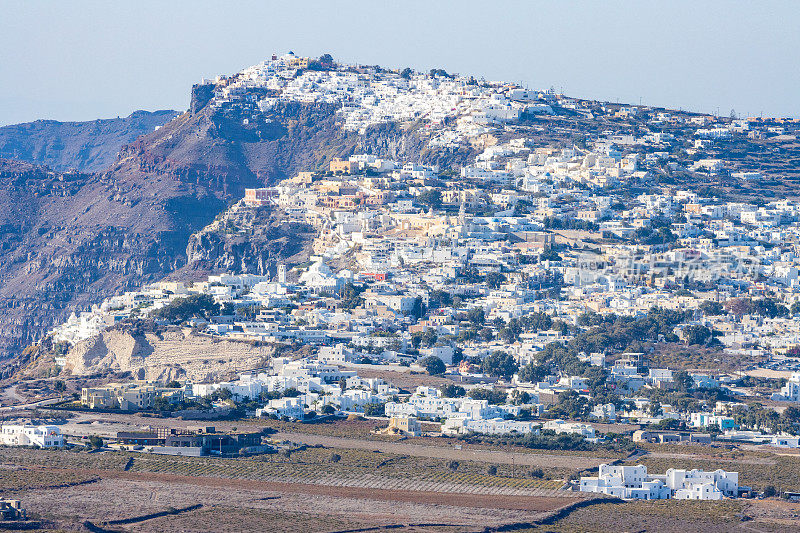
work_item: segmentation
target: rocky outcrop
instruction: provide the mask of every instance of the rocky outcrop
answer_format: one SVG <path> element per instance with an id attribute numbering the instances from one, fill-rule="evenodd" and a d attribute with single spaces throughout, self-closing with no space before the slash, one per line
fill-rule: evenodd
<path id="1" fill-rule="evenodd" d="M 165 382 L 175 379 L 186 379 L 197 382 L 206 382 L 224 379 L 244 371 L 265 366 L 273 352 L 271 347 L 236 341 L 221 340 L 195 334 L 188 330 L 171 329 L 163 333 L 148 333 L 137 334 L 120 330 L 108 330 L 93 338 L 79 343 L 71 348 L 67 354 L 64 372 L 78 376 L 124 372 L 130 372 L 133 378 Z"/>
<path id="2" fill-rule="evenodd" d="M 275 275 L 278 263 L 295 264 L 307 261 L 311 254 L 311 243 L 319 232 L 308 224 L 288 221 L 280 209 L 270 207 L 248 208 L 238 204 L 218 218 L 215 222 L 191 236 L 186 251 L 187 265 L 170 277 L 193 277 L 189 272 L 237 272 L 264 275 Z"/>
<path id="3" fill-rule="evenodd" d="M 195 114 L 205 107 L 214 95 L 214 90 L 215 86 L 212 84 L 197 84 L 192 87 L 189 113 Z"/>

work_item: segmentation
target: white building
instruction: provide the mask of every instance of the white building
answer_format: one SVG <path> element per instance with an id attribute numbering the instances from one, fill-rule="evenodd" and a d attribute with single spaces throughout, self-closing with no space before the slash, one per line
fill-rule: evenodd
<path id="1" fill-rule="evenodd" d="M 586 438 L 595 438 L 595 431 L 594 427 L 588 424 L 566 422 L 562 420 L 553 420 L 546 422 L 541 429 L 554 431 L 558 434 L 575 434 L 580 435 Z"/>
<path id="2" fill-rule="evenodd" d="M 265 407 L 256 410 L 256 416 L 259 417 L 267 415 L 274 415 L 280 417 L 286 417 L 296 419 L 302 419 L 304 414 L 304 405 L 303 398 L 299 397 L 286 397 L 269 401 Z"/>
<path id="3" fill-rule="evenodd" d="M 800 372 L 794 372 L 784 387 L 781 388 L 780 394 L 783 399 L 795 402 L 800 402 Z"/>
<path id="4" fill-rule="evenodd" d="M 688 471 L 681 469 L 668 469 L 666 473 L 666 483 L 673 491 L 673 498 L 678 499 L 692 499 L 721 500 L 725 496 L 735 498 L 738 494 L 738 473 L 725 471 L 720 469 L 712 472 L 707 472 L 695 469 Z"/>
<path id="5" fill-rule="evenodd" d="M 724 497 L 738 497 L 738 473 L 719 470 L 708 472 L 697 470 L 668 469 L 665 475 L 648 475 L 646 467 L 642 465 L 630 466 L 613 466 L 601 463 L 597 477 L 581 477 L 580 482 L 580 491 L 602 493 L 625 499 L 687 499 L 720 500 Z"/>
<path id="6" fill-rule="evenodd" d="M 511 420 L 507 420 L 502 418 L 482 419 L 473 419 L 466 416 L 448 418 L 442 426 L 442 432 L 446 435 L 454 435 L 472 433 L 493 434 L 491 435 L 512 433 L 523 434 L 539 434 L 538 424 L 531 422 L 526 422 Z"/>
<path id="7" fill-rule="evenodd" d="M 601 463 L 597 477 L 580 477 L 580 491 L 602 493 L 625 499 L 668 499 L 671 495 L 671 490 L 665 483 L 664 477 L 648 476 L 646 467 L 642 465 L 630 466 L 613 466 Z"/>
<path id="8" fill-rule="evenodd" d="M 4 424 L 0 426 L 0 444 L 11 446 L 37 446 L 41 448 L 64 447 L 64 439 L 59 427 L 50 425 L 40 425 L 36 426 L 29 424 Z"/>

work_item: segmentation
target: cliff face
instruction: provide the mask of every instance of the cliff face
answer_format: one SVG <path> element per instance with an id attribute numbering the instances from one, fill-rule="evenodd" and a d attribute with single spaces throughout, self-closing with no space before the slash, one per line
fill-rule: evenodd
<path id="1" fill-rule="evenodd" d="M 205 382 L 223 379 L 242 371 L 265 366 L 273 352 L 271 347 L 253 346 L 246 343 L 214 339 L 193 334 L 189 331 L 170 330 L 160 334 L 148 333 L 136 335 L 126 331 L 110 330 L 76 345 L 67 352 L 64 371 L 73 375 L 103 374 L 109 372 L 130 372 L 134 378 L 158 381 L 170 381 L 174 379 L 187 379 L 197 382 Z"/>
<path id="2" fill-rule="evenodd" d="M 236 272 L 275 276 L 278 263 L 294 264 L 307 261 L 311 253 L 311 244 L 318 232 L 308 224 L 287 221 L 281 209 L 266 207 L 254 209 L 242 208 L 238 205 L 223 214 L 213 223 L 190 237 L 186 251 L 187 265 L 171 275 L 176 279 L 197 277 L 203 273 L 222 272 Z"/>
<path id="3" fill-rule="evenodd" d="M 121 149 L 117 160 L 101 174 L 60 173 L 18 162 L 0 160 L 0 357 L 18 354 L 21 348 L 36 340 L 55 323 L 65 320 L 71 312 L 83 310 L 111 295 L 161 279 L 176 271 L 197 276 L 207 271 L 270 272 L 276 262 L 295 257 L 307 247 L 308 228 L 283 226 L 279 213 L 266 213 L 259 230 L 236 234 L 205 231 L 193 237 L 242 196 L 246 187 L 263 186 L 301 171 L 322 168 L 330 159 L 364 151 L 405 160 L 444 163 L 461 162 L 471 154 L 455 152 L 429 152 L 414 126 L 387 125 L 371 129 L 363 135 L 342 131 L 336 122 L 336 106 L 290 103 L 278 105 L 257 119 L 228 110 L 199 106 L 196 113 L 186 113 Z"/>
<path id="4" fill-rule="evenodd" d="M 137 111 L 127 117 L 79 122 L 61 122 L 50 120 L 38 120 L 33 122 L 0 127 L 0 158 L 15 159 L 47 166 L 55 170 L 62 171 L 73 169 L 83 172 L 97 172 L 103 170 L 113 163 L 121 146 L 133 141 L 139 136 L 153 131 L 178 115 L 176 111 L 164 110 L 155 112 Z"/>
<path id="5" fill-rule="evenodd" d="M 163 198 L 121 195 L 116 191 L 114 181 L 101 176 L 81 174 L 58 174 L 35 167 L 0 162 L 0 310 L 0 352 L 12 353 L 35 340 L 56 321 L 64 319 L 74 308 L 83 309 L 114 292 L 131 288 L 159 279 L 182 264 L 188 237 L 195 228 L 208 223 L 225 204 L 210 192 L 201 188 L 188 189 L 172 186 L 162 188 Z M 191 208 L 197 212 L 190 217 L 181 214 Z"/>

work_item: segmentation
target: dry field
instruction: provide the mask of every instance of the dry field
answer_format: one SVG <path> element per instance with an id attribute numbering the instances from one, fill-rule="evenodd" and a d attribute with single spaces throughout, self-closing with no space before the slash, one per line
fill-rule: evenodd
<path id="1" fill-rule="evenodd" d="M 487 526 L 532 523 L 565 506 L 586 499 L 585 495 L 556 491 L 559 481 L 486 475 L 471 463 L 461 463 L 455 472 L 447 468 L 445 461 L 428 459 L 416 464 L 413 458 L 355 450 L 335 450 L 339 458 L 331 462 L 331 449 L 307 448 L 292 453 L 236 459 L 171 457 L 118 452 L 96 453 L 5 448 L 0 451 L 0 486 L 5 488 L 8 495 L 21 499 L 32 515 L 55 529 L 82 530 L 84 520 L 106 531 L 251 531 L 256 523 L 268 531 L 336 531 L 400 525 L 399 531 L 481 531 Z"/>
<path id="2" fill-rule="evenodd" d="M 776 502 L 735 500 L 727 500 L 720 502 L 662 500 L 619 503 L 606 503 L 576 510 L 564 518 L 533 530 L 538 532 L 547 531 L 562 533 L 607 533 L 612 527 L 614 531 L 654 531 L 665 532 L 680 531 L 685 533 L 774 532 L 796 532 L 800 527 L 800 521 L 787 519 L 791 514 L 784 509 L 770 510 Z"/>
<path id="3" fill-rule="evenodd" d="M 466 502 L 439 494 L 334 490 L 317 487 L 301 490 L 296 486 L 285 487 L 278 484 L 246 483 L 238 480 L 196 479 L 153 475 L 147 476 L 126 473 L 122 476 L 109 478 L 95 484 L 65 489 L 34 491 L 24 496 L 25 504 L 40 517 L 65 528 L 89 519 L 94 525 L 107 529 L 135 531 L 286 531 L 331 532 L 382 526 L 421 524 L 434 528 L 425 531 L 482 531 L 485 526 L 498 526 L 511 523 L 530 523 L 546 515 L 547 511 L 565 505 L 564 500 L 544 498 L 531 499 L 527 502 L 517 502 L 510 498 L 503 500 L 485 499 Z M 172 509 L 180 509 L 198 505 L 203 506 L 187 512 L 121 525 L 113 523 Z"/>

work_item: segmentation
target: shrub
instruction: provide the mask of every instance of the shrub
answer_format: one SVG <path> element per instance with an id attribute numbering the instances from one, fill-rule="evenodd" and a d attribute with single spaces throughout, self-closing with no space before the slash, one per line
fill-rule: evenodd
<path id="1" fill-rule="evenodd" d="M 497 468 L 495 465 L 491 465 L 487 467 L 487 474 L 493 476 L 497 474 Z"/>

